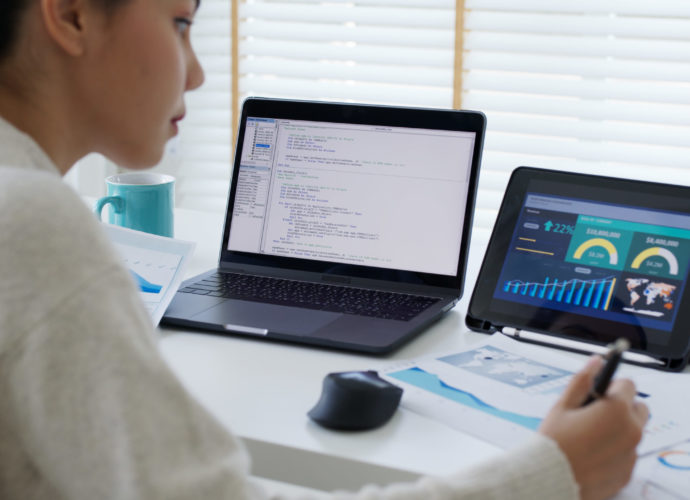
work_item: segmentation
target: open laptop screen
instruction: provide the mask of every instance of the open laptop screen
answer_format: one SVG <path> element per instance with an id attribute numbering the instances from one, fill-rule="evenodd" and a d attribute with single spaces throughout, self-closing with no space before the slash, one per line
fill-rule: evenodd
<path id="1" fill-rule="evenodd" d="M 227 250 L 233 251 L 453 276 L 458 272 L 476 137 L 475 132 L 247 116 L 245 125 Z"/>

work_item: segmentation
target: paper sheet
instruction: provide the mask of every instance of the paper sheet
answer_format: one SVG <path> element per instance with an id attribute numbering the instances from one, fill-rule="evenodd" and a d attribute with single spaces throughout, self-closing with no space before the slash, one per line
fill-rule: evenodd
<path id="1" fill-rule="evenodd" d="M 642 458 L 636 464 L 633 480 L 614 499 L 618 500 L 646 499 L 653 500 L 675 500 L 690 499 L 690 442 L 685 442 Z"/>
<path id="2" fill-rule="evenodd" d="M 495 334 L 483 342 L 463 351 L 412 361 L 391 367 L 383 372 L 388 379 L 404 388 L 402 404 L 406 408 L 444 422 L 453 427 L 505 448 L 516 446 L 538 428 L 540 423 L 570 380 L 573 373 L 582 367 L 582 361 L 551 349 L 519 342 L 500 334 Z M 625 376 L 633 379 L 645 402 L 650 407 L 651 415 L 638 450 L 640 454 L 649 453 L 690 438 L 690 405 L 677 405 L 678 395 L 685 393 L 690 382 L 690 374 L 662 373 L 646 368 L 626 366 L 618 370 Z"/>
<path id="3" fill-rule="evenodd" d="M 125 266 L 129 269 L 139 288 L 141 297 L 151 317 L 154 326 L 158 325 L 163 315 L 183 280 L 184 271 L 195 247 L 194 243 L 150 234 L 132 230 L 113 225 L 102 224 L 111 241 L 122 257 Z"/>

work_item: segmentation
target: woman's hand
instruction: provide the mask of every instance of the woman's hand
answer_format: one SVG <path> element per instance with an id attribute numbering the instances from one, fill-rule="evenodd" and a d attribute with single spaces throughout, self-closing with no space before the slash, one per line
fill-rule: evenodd
<path id="1" fill-rule="evenodd" d="M 623 487 L 630 479 L 637 456 L 636 447 L 642 436 L 642 430 L 648 419 L 649 413 L 646 405 L 635 400 L 636 390 L 633 383 L 626 379 L 613 380 L 605 396 L 584 407 L 581 406 L 587 397 L 596 375 L 602 367 L 603 361 L 599 356 L 594 356 L 587 364 L 583 370 L 575 375 L 562 396 L 550 411 L 540 426 L 539 432 L 555 440 L 569 460 L 583 500 L 598 500 L 610 497 Z"/>

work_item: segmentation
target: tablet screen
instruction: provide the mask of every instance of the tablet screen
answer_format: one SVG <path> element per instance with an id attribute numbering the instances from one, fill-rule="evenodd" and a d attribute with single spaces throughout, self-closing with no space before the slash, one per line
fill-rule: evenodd
<path id="1" fill-rule="evenodd" d="M 678 297 L 683 294 L 690 255 L 690 216 L 607 203 L 600 203 L 539 193 L 527 194 L 494 295 L 495 298 L 567 311 L 574 311 L 594 317 L 671 331 L 676 317 Z"/>
<path id="2" fill-rule="evenodd" d="M 658 355 L 677 351 L 687 339 L 682 303 L 686 291 L 690 256 L 690 188 L 572 174 L 553 173 L 534 169 L 521 169 L 509 187 L 478 283 L 490 280 L 491 286 L 478 285 L 469 314 L 487 319 L 495 326 L 527 327 L 605 343 L 619 336 L 629 337 L 636 347 Z"/>

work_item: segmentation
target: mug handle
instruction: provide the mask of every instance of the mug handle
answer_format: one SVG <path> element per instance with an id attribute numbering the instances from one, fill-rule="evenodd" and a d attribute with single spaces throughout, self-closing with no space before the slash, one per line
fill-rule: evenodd
<path id="1" fill-rule="evenodd" d="M 107 204 L 111 204 L 115 214 L 118 214 L 122 212 L 124 208 L 124 201 L 121 197 L 115 196 L 107 196 L 99 199 L 94 206 L 93 213 L 98 217 L 99 221 L 102 221 L 102 210 Z"/>

